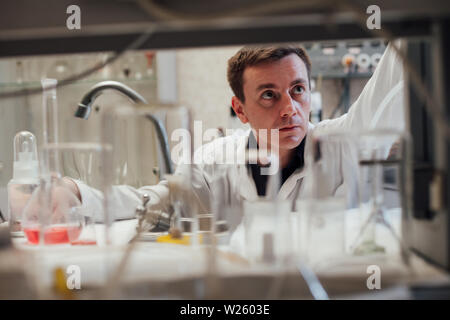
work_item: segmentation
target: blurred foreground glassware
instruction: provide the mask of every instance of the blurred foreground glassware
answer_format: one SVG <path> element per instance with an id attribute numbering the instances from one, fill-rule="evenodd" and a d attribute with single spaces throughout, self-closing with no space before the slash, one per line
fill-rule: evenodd
<path id="1" fill-rule="evenodd" d="M 112 146 L 111 156 L 106 160 L 108 168 L 104 165 L 104 170 L 109 174 L 104 174 L 106 190 L 111 190 L 106 194 L 108 206 L 110 208 L 112 217 L 117 216 L 115 210 L 121 209 L 124 216 L 123 210 L 129 210 L 128 216 L 134 215 L 135 208 L 124 208 L 115 204 L 117 200 L 111 195 L 124 185 L 140 188 L 146 186 L 156 185 L 166 173 L 171 173 L 173 164 L 172 158 L 177 158 L 170 153 L 170 147 L 174 147 L 168 139 L 172 132 L 176 130 L 180 133 L 180 137 L 174 134 L 175 140 L 181 137 L 188 142 L 187 146 L 190 152 L 190 135 L 185 115 L 186 110 L 172 105 L 162 105 L 155 104 L 151 105 L 121 106 L 112 107 L 105 112 L 102 121 L 102 138 L 105 143 Z M 161 221 L 164 215 L 170 216 L 173 212 L 163 212 L 159 208 L 149 211 L 150 215 L 146 222 L 149 227 L 156 222 Z M 189 206 L 183 206 L 182 210 L 187 210 Z M 166 128 L 173 129 L 167 133 Z M 184 142 L 179 143 L 182 147 Z M 159 232 L 163 230 L 153 230 Z M 185 186 L 180 189 L 184 190 Z"/>
<path id="2" fill-rule="evenodd" d="M 93 143 L 54 143 L 42 146 L 41 154 L 52 154 L 52 159 L 60 165 L 61 173 L 53 172 L 50 180 L 41 177 L 41 185 L 33 194 L 32 198 L 24 211 L 26 219 L 24 226 L 29 242 L 35 244 L 40 243 L 49 244 L 70 243 L 80 245 L 97 244 L 95 230 L 95 220 L 103 220 L 102 213 L 92 212 L 91 208 L 82 205 L 80 201 L 64 181 L 62 175 L 88 183 L 79 177 L 99 176 L 100 167 L 92 168 L 92 158 L 99 159 L 105 149 L 101 144 Z M 40 230 L 44 230 L 42 239 Z M 101 185 L 101 180 L 96 182 Z M 86 157 L 82 155 L 91 155 Z"/>
<path id="3" fill-rule="evenodd" d="M 261 263 L 278 266 L 285 265 L 293 257 L 292 238 L 290 219 L 290 205 L 289 201 L 280 201 L 276 203 L 271 201 L 261 199 L 258 201 L 244 201 L 243 209 L 244 213 L 246 256 L 251 262 Z"/>
<path id="4" fill-rule="evenodd" d="M 92 187 L 102 190 L 104 189 L 102 176 L 108 174 L 102 167 L 102 159 L 108 158 L 110 151 L 109 146 L 98 143 L 61 143 L 56 146 L 49 146 L 59 150 L 60 160 L 63 176 L 78 180 Z M 95 229 L 95 221 L 104 221 L 104 213 L 94 212 L 92 208 L 84 206 L 81 213 L 80 218 L 83 229 L 79 237 L 70 242 L 73 245 L 93 245 L 97 244 L 97 237 Z"/>
<path id="5" fill-rule="evenodd" d="M 306 244 L 301 245 L 301 255 L 306 255 L 307 262 L 314 269 L 323 269 L 339 263 L 342 259 L 346 259 L 346 227 L 345 222 L 347 209 L 357 205 L 358 191 L 357 153 L 355 148 L 354 135 L 344 132 L 318 133 L 314 132 L 309 139 L 307 156 L 305 160 L 307 175 L 305 182 L 305 199 L 300 201 L 297 209 L 306 215 L 307 233 Z"/>
<path id="6" fill-rule="evenodd" d="M 281 178 L 279 164 L 279 160 L 277 155 L 261 149 L 248 151 L 246 158 L 246 164 L 243 169 L 248 170 L 247 164 L 259 164 L 258 169 L 261 170 L 261 175 L 268 175 L 268 180 L 264 197 L 260 196 L 253 200 L 244 200 L 242 205 L 243 219 L 243 223 L 245 231 L 245 252 L 246 256 L 251 262 L 283 269 L 289 269 L 294 261 L 293 238 L 291 218 L 291 205 L 290 201 L 278 199 L 278 192 L 280 188 Z"/>
<path id="7" fill-rule="evenodd" d="M 58 146 L 58 112 L 56 90 L 57 79 L 41 79 L 43 90 L 42 98 L 43 130 L 42 147 L 40 151 L 40 182 L 39 186 L 33 193 L 24 210 L 23 217 L 23 230 L 30 243 L 53 244 L 70 243 L 69 234 L 73 238 L 77 237 L 81 230 L 82 226 L 79 222 L 81 203 L 77 197 L 68 187 L 61 178 L 60 149 Z"/>
<path id="8" fill-rule="evenodd" d="M 360 230 L 352 246 L 353 254 L 360 255 L 388 252 L 388 248 L 377 235 L 381 228 L 385 228 L 395 240 L 403 256 L 407 253 L 407 249 L 399 233 L 386 216 L 388 210 L 400 209 L 402 215 L 407 215 L 406 190 L 408 163 L 408 136 L 402 132 L 396 130 L 381 129 L 358 133 L 357 142 L 359 169 L 359 205 L 360 215 L 363 220 Z"/>
<path id="9" fill-rule="evenodd" d="M 344 197 L 335 197 L 320 200 L 316 202 L 312 201 L 308 201 L 305 208 L 309 212 L 307 227 L 307 250 L 306 252 L 307 262 L 314 270 L 325 269 L 332 265 L 337 264 L 346 257 L 345 244 L 345 234 L 346 202 Z"/>
<path id="10" fill-rule="evenodd" d="M 23 220 L 23 230 L 30 244 L 66 244 L 77 239 L 83 227 L 82 222 L 82 211 L 81 204 L 77 197 L 63 184 L 60 178 L 56 177 L 50 181 L 41 178 L 40 186 L 34 191 L 30 200 L 24 209 Z"/>
<path id="11" fill-rule="evenodd" d="M 103 120 L 103 135 L 105 142 L 112 145 L 114 150 L 112 161 L 114 174 L 112 183 L 116 185 L 125 184 L 137 187 L 156 184 L 162 178 L 165 173 L 172 173 L 172 161 L 170 151 L 171 143 L 168 138 L 171 134 L 167 130 L 174 118 L 182 124 L 175 129 L 182 131 L 186 128 L 182 125 L 185 109 L 169 105 L 139 105 L 135 107 L 121 106 L 112 108 L 105 113 Z"/>
<path id="12" fill-rule="evenodd" d="M 349 132 L 314 133 L 311 139 L 309 156 L 307 160 L 308 175 L 307 190 L 309 205 L 309 237 L 308 246 L 321 246 L 328 251 L 327 256 L 345 259 L 347 254 L 361 255 L 386 252 L 386 246 L 381 243 L 392 243 L 400 248 L 401 256 L 403 260 L 407 259 L 408 251 L 398 233 L 385 214 L 388 208 L 394 210 L 401 211 L 402 217 L 407 215 L 408 207 L 406 199 L 407 169 L 407 137 L 401 132 L 393 130 L 384 129 L 375 131 Z M 342 217 L 334 219 L 334 239 L 329 238 L 330 232 L 317 237 L 311 233 L 318 232 L 316 225 L 320 225 L 320 215 L 331 213 Z M 354 212 L 358 211 L 357 217 L 363 221 L 355 234 L 346 234 L 350 231 L 346 221 L 350 212 Z M 376 232 L 379 227 L 387 229 L 389 239 L 377 239 Z M 316 254 L 321 251 L 309 248 L 309 252 Z M 323 257 L 322 260 L 334 260 Z"/>
<path id="13" fill-rule="evenodd" d="M 210 223 L 210 215 L 204 215 L 205 220 L 199 218 L 201 215 L 201 205 L 196 197 L 195 192 L 192 188 L 192 184 L 189 176 L 177 175 L 166 175 L 165 177 L 168 182 L 170 203 L 173 210 L 170 214 L 171 218 L 170 228 L 169 232 L 172 232 L 172 238 L 178 238 L 182 240 L 184 244 L 196 246 L 201 245 L 203 240 L 203 235 L 200 231 L 200 224 Z"/>
<path id="14" fill-rule="evenodd" d="M 31 196 L 33 191 L 38 187 L 39 181 L 39 166 L 36 141 L 35 136 L 30 132 L 26 131 L 22 131 L 17 133 L 14 139 L 14 151 L 13 176 L 11 180 L 8 184 L 8 200 L 9 224 L 12 236 L 24 236 L 21 224 L 23 210 Z"/>
<path id="15" fill-rule="evenodd" d="M 240 169 L 238 166 L 230 164 L 216 164 L 214 171 L 212 174 L 211 189 L 211 200 L 210 198 L 212 216 L 211 225 L 215 240 L 218 245 L 228 245 L 230 241 L 230 236 L 240 222 L 237 219 L 242 216 L 242 205 L 239 193 L 236 191 L 238 186 L 233 181 L 232 177 L 236 175 L 236 171 Z"/>
<path id="16" fill-rule="evenodd" d="M 81 234 L 76 231 L 73 233 L 69 233 L 69 236 L 71 245 L 97 245 L 97 236 L 95 228 L 95 219 L 87 214 L 83 210 L 78 217 L 81 219 L 80 223 L 82 226 Z"/>
<path id="17" fill-rule="evenodd" d="M 60 150 L 60 159 L 62 175 L 67 176 L 73 179 L 79 180 L 90 186 L 101 189 L 101 177 L 104 172 L 102 172 L 102 151 L 104 151 L 104 146 L 99 143 L 80 143 L 76 142 L 74 143 L 61 143 L 57 146 L 51 148 L 56 148 Z"/>

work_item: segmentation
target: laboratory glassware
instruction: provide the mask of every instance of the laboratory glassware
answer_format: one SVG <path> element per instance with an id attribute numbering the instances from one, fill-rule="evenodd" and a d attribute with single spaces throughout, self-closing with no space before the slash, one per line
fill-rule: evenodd
<path id="1" fill-rule="evenodd" d="M 95 222 L 104 222 L 103 208 L 91 207 L 87 205 L 83 205 L 63 181 L 68 178 L 91 186 L 98 192 L 102 192 L 102 179 L 103 169 L 101 164 L 103 157 L 108 158 L 104 154 L 108 154 L 108 147 L 98 143 L 61 143 L 43 145 L 40 153 L 52 153 L 54 161 L 59 163 L 60 173 L 53 172 L 50 182 L 43 179 L 44 185 L 39 194 L 36 194 L 34 202 L 27 213 L 28 226 L 33 230 L 28 232 L 30 236 L 34 235 L 33 243 L 39 241 L 38 237 L 40 228 L 48 229 L 55 224 L 60 234 L 60 240 L 52 240 L 51 235 L 46 236 L 44 243 L 70 243 L 74 245 L 93 245 L 97 243 L 95 228 Z M 49 204 L 56 208 L 50 210 L 45 208 Z M 49 189 L 44 189 L 46 184 Z"/>
<path id="2" fill-rule="evenodd" d="M 236 174 L 237 166 L 229 164 L 217 164 L 212 175 L 211 188 L 211 227 L 217 244 L 222 245 L 228 245 L 230 240 L 230 236 L 240 222 L 238 218 L 242 218 L 242 202 L 239 194 L 237 191 L 237 185 L 232 183 L 233 179 L 231 177 Z"/>
<path id="3" fill-rule="evenodd" d="M 12 237 L 13 236 L 23 236 L 21 222 L 23 210 L 32 193 L 37 187 L 39 183 L 39 166 L 36 142 L 36 138 L 31 132 L 25 131 L 20 131 L 14 138 L 14 152 L 13 177 L 8 184 L 8 200 L 9 222 Z"/>
<path id="4" fill-rule="evenodd" d="M 111 195 L 122 185 L 127 185 L 138 189 L 147 186 L 157 185 L 166 173 L 170 173 L 174 164 L 171 158 L 170 148 L 177 145 L 178 141 L 169 141 L 166 126 L 188 136 L 190 135 L 185 122 L 185 109 L 170 105 L 155 105 L 119 106 L 112 106 L 103 115 L 102 138 L 105 143 L 111 145 L 112 155 L 106 160 L 110 168 L 105 167 L 105 184 L 111 191 L 108 195 L 113 205 L 115 200 Z M 125 208 L 128 216 L 134 216 L 135 207 Z M 111 211 L 115 210 L 117 206 L 111 205 Z M 188 148 L 190 148 L 190 137 L 186 137 L 189 141 Z M 165 212 L 169 215 L 173 212 Z"/>
<path id="5" fill-rule="evenodd" d="M 69 243 L 77 238 L 83 227 L 81 220 L 83 212 L 80 201 L 62 182 L 60 178 L 55 177 L 53 180 L 41 179 L 39 187 L 33 193 L 24 210 L 22 221 L 24 232 L 30 244 L 64 244 Z"/>
<path id="6" fill-rule="evenodd" d="M 315 271 L 338 264 L 347 257 L 346 246 L 346 210 L 357 205 L 358 194 L 357 181 L 358 177 L 357 166 L 357 154 L 353 135 L 349 132 L 337 131 L 328 133 L 314 132 L 308 137 L 306 147 L 308 151 L 305 161 L 306 176 L 304 183 L 304 199 L 298 202 L 298 209 L 302 215 L 306 214 L 306 218 L 301 221 L 307 225 L 306 244 L 299 243 L 301 249 L 299 253 Z"/>
<path id="7" fill-rule="evenodd" d="M 293 233 L 291 219 L 291 206 L 290 201 L 280 199 L 278 195 L 281 179 L 278 156 L 276 154 L 264 151 L 260 149 L 258 151 L 254 150 L 249 150 L 246 157 L 246 164 L 260 164 L 259 168 L 262 174 L 268 175 L 268 179 L 265 196 L 260 196 L 255 199 L 242 200 L 243 224 L 245 231 L 245 257 L 254 264 L 263 264 L 277 268 L 288 269 L 293 266 L 294 259 L 293 244 L 292 245 Z M 247 165 L 244 165 L 244 169 L 247 169 Z"/>
<path id="8" fill-rule="evenodd" d="M 43 93 L 43 143 L 40 152 L 40 182 L 39 186 L 33 193 L 24 210 L 23 217 L 23 230 L 30 243 L 37 244 L 57 244 L 68 243 L 73 239 L 77 238 L 83 226 L 80 222 L 80 215 L 82 215 L 82 207 L 80 201 L 61 177 L 61 162 L 60 158 L 61 150 L 58 146 L 58 122 L 56 88 L 57 81 L 54 79 L 42 79 Z"/>
<path id="9" fill-rule="evenodd" d="M 358 255 L 363 255 L 377 253 L 387 253 L 391 250 L 400 250 L 402 257 L 406 258 L 409 252 L 402 239 L 401 230 L 393 224 L 388 213 L 397 210 L 401 216 L 407 215 L 408 205 L 405 199 L 406 193 L 408 162 L 409 138 L 404 132 L 392 129 L 380 129 L 360 132 L 357 136 L 357 143 L 359 170 L 359 211 L 362 223 L 358 234 L 352 246 L 353 254 Z M 397 248 L 391 248 L 386 238 L 394 239 Z M 380 232 L 388 232 L 384 236 L 380 236 Z"/>
<path id="10" fill-rule="evenodd" d="M 276 203 L 266 199 L 260 199 L 256 201 L 244 201 L 243 204 L 245 235 L 245 258 L 254 263 L 261 263 L 269 265 L 281 265 L 286 263 L 292 256 L 291 224 L 289 222 L 290 205 L 289 201 L 280 201 Z"/>
<path id="11" fill-rule="evenodd" d="M 62 143 L 46 146 L 46 149 L 54 149 L 58 150 L 62 171 L 62 176 L 78 181 L 96 189 L 98 192 L 102 192 L 102 175 L 105 173 L 102 168 L 102 159 L 107 157 L 109 151 L 109 147 L 98 143 L 85 143 L 77 142 L 75 143 Z M 104 216 L 102 212 L 97 212 L 96 209 L 88 206 L 84 206 L 80 211 L 82 213 L 78 216 L 79 222 L 83 227 L 81 234 L 70 241 L 72 245 L 92 245 L 97 244 L 97 240 L 95 228 L 95 223 L 104 221 Z"/>

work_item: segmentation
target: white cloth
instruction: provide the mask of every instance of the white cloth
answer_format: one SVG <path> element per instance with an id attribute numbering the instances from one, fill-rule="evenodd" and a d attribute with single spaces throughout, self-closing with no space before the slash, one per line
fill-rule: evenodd
<path id="1" fill-rule="evenodd" d="M 309 144 L 308 138 L 314 133 L 320 133 L 338 130 L 357 131 L 370 128 L 394 128 L 398 130 L 405 130 L 404 99 L 404 74 L 401 60 L 389 44 L 373 75 L 364 88 L 359 97 L 346 114 L 336 119 L 322 121 L 315 126 L 309 125 L 305 150 L 305 160 L 308 156 Z M 114 212 L 114 219 L 124 219 L 134 217 L 136 205 L 141 204 L 143 194 L 147 192 L 150 196 L 150 205 L 157 209 L 169 211 L 168 182 L 164 180 L 153 186 L 146 186 L 138 189 L 123 185 L 113 187 L 113 203 L 111 207 Z M 199 148 L 196 152 L 196 156 L 203 154 L 213 160 L 222 156 L 223 150 L 231 147 L 238 155 L 245 151 L 250 130 L 242 134 L 236 134 L 217 139 Z M 208 211 L 212 179 L 217 171 L 217 165 L 204 163 L 192 165 L 192 183 L 195 191 Z M 243 165 L 231 174 L 230 188 L 234 198 L 251 200 L 257 198 L 257 191 L 254 181 Z M 331 165 L 336 166 L 335 175 L 327 177 L 329 190 L 323 191 L 331 195 L 338 192 L 338 188 L 346 179 L 350 180 L 354 169 L 345 167 L 345 156 L 352 156 L 346 153 L 345 147 L 335 151 L 335 156 Z M 90 187 L 80 181 L 76 181 L 80 191 L 83 205 L 93 213 L 97 220 L 103 220 L 103 197 L 101 192 Z M 297 183 L 306 175 L 304 168 L 295 171 L 284 183 L 278 193 L 278 197 L 282 199 L 290 199 L 294 196 Z M 188 174 L 189 167 L 185 166 L 179 166 L 174 173 L 183 175 Z M 301 198 L 306 194 L 303 181 L 297 198 Z M 233 221 L 239 222 L 239 217 Z"/>

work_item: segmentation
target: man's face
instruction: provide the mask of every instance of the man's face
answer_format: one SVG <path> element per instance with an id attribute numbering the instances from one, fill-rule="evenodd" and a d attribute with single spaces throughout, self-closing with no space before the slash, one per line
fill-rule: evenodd
<path id="1" fill-rule="evenodd" d="M 307 69 L 303 61 L 295 54 L 291 54 L 277 61 L 259 64 L 245 69 L 243 75 L 243 87 L 245 99 L 244 104 L 235 96 L 232 101 L 233 108 L 243 124 L 249 122 L 257 135 L 259 129 L 266 129 L 269 136 L 267 142 L 270 146 L 270 129 L 279 129 L 279 149 L 292 149 L 298 146 L 305 136 L 308 128 L 310 105 L 310 94 Z M 259 135 L 259 141 L 267 139 Z"/>

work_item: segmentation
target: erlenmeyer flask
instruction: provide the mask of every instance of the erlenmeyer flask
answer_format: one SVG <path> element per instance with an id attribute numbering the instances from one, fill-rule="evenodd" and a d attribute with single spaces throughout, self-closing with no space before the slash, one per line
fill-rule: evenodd
<path id="1" fill-rule="evenodd" d="M 74 193 L 65 186 L 61 178 L 55 178 L 50 181 L 42 179 L 40 185 L 33 193 L 24 210 L 23 217 L 23 230 L 30 244 L 61 244 L 73 242 L 77 239 L 83 228 L 83 219 L 81 203 Z"/>
<path id="2" fill-rule="evenodd" d="M 357 140 L 359 168 L 359 207 L 360 215 L 363 221 L 360 230 L 352 247 L 353 253 L 357 255 L 362 255 L 376 253 L 384 253 L 390 250 L 385 238 L 378 235 L 382 231 L 394 238 L 403 254 L 407 251 L 399 233 L 386 214 L 389 210 L 397 210 L 402 214 L 401 210 L 406 210 L 402 198 L 404 194 L 406 162 L 407 141 L 405 135 L 398 131 L 390 130 L 373 130 L 359 134 Z"/>

